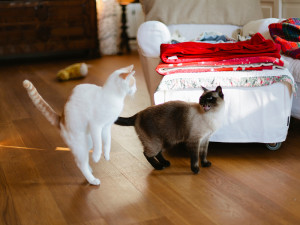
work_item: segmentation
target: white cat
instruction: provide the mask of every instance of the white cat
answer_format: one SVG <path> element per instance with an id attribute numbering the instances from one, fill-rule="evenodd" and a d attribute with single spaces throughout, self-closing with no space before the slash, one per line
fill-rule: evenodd
<path id="1" fill-rule="evenodd" d="M 124 100 L 127 95 L 133 95 L 136 90 L 136 84 L 134 76 L 133 65 L 116 70 L 110 75 L 103 87 L 91 84 L 82 84 L 75 87 L 69 99 L 65 105 L 62 115 L 60 116 L 51 108 L 39 94 L 31 82 L 27 80 L 23 80 L 23 86 L 27 89 L 28 93 L 34 104 L 42 113 L 52 125 L 56 126 L 60 129 L 60 133 L 65 142 L 71 150 L 75 158 L 77 165 L 90 184 L 95 185 L 99 185 L 101 181 L 93 176 L 91 167 L 89 165 L 89 151 L 92 147 L 93 151 L 92 157 L 95 163 L 99 161 L 102 153 L 102 144 L 103 146 L 105 160 L 109 160 L 110 156 L 111 142 L 111 127 L 122 111 L 124 104 Z"/>

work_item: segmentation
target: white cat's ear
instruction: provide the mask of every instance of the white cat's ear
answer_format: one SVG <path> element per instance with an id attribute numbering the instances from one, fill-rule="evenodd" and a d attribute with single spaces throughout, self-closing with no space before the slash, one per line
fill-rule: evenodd
<path id="1" fill-rule="evenodd" d="M 131 66 L 128 66 L 123 69 L 127 70 L 125 71 L 129 73 L 133 71 L 134 65 L 129 65 Z"/>
<path id="2" fill-rule="evenodd" d="M 125 73 L 121 73 L 119 76 L 123 79 L 125 80 L 129 75 L 132 75 L 136 72 L 134 71 L 130 71 L 132 72 Z"/>
<path id="3" fill-rule="evenodd" d="M 121 73 L 119 76 L 123 79 L 125 80 L 130 73 Z"/>
<path id="4" fill-rule="evenodd" d="M 119 75 L 122 79 L 124 79 L 125 80 L 128 76 L 129 75 L 133 72 L 134 65 L 130 65 L 130 66 L 125 67 L 120 70 L 124 72 Z"/>

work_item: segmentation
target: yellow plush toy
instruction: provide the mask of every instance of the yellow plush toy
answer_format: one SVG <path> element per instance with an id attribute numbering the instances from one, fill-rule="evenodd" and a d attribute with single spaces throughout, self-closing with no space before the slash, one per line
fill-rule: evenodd
<path id="1" fill-rule="evenodd" d="M 69 80 L 72 79 L 76 79 L 84 77 L 88 74 L 88 68 L 87 64 L 83 63 L 75 63 L 77 64 L 73 64 L 61 70 L 57 73 L 57 79 L 63 81 Z"/>

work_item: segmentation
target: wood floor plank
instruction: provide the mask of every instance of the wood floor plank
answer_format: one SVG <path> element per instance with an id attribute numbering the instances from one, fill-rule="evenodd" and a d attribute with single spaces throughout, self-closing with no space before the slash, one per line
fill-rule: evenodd
<path id="1" fill-rule="evenodd" d="M 31 148 L 37 148 L 46 150 L 52 147 L 51 146 L 51 145 L 41 131 L 36 125 L 34 121 L 31 119 L 22 119 L 24 120 L 20 120 L 14 121 L 14 125 L 18 131 L 26 147 Z M 22 131 L 26 131 L 27 132 L 22 132 Z M 36 141 L 39 140 L 38 142 Z"/>
<path id="2" fill-rule="evenodd" d="M 248 224 L 247 221 L 253 221 L 256 219 L 256 215 L 251 214 L 246 210 L 241 207 L 228 196 L 222 193 L 219 189 L 215 188 L 207 182 L 203 182 L 203 175 L 210 172 L 202 170 L 202 174 L 196 175 L 188 174 L 180 176 L 180 180 L 176 174 L 166 175 L 162 178 L 164 184 L 169 184 L 174 190 L 179 195 L 195 208 L 194 212 L 200 211 L 215 224 Z M 191 221 L 190 224 L 196 223 L 198 221 L 195 217 L 195 221 Z"/>
<path id="3" fill-rule="evenodd" d="M 1 210 L 0 224 L 7 225 L 17 225 L 21 224 L 20 220 L 13 201 L 13 197 L 9 189 L 6 178 L 5 179 L 5 174 L 2 168 L 1 163 L 0 166 L 0 191 L 1 189 L 0 196 L 0 212 Z"/>
<path id="4" fill-rule="evenodd" d="M 162 214 L 145 195 L 138 190 L 134 186 L 127 178 L 122 175 L 118 176 L 102 178 L 101 192 L 93 192 L 91 196 L 91 201 L 93 201 L 98 210 L 105 219 L 108 224 L 130 224 L 148 219 L 162 216 Z"/>
<path id="5" fill-rule="evenodd" d="M 175 192 L 173 187 L 168 184 L 163 185 L 159 176 L 160 172 L 154 171 L 150 165 L 145 166 L 143 163 L 141 163 L 131 155 L 125 152 L 124 153 L 120 153 L 115 156 L 113 162 L 116 167 L 124 173 L 127 179 L 134 184 L 135 187 L 145 194 L 149 198 L 152 203 L 153 200 L 158 201 L 154 203 L 159 210 L 163 212 L 166 217 L 170 218 L 170 221 L 177 221 L 177 224 L 180 220 L 182 224 L 188 224 L 199 220 L 205 222 L 205 224 L 212 224 L 210 220 L 203 215 L 201 211 L 197 210 L 194 206 L 189 204 L 185 199 L 183 193 L 179 194 Z M 173 210 L 174 205 L 178 207 L 174 207 L 180 211 Z M 124 164 L 129 161 L 133 164 Z M 185 217 L 180 216 L 185 214 Z M 148 191 L 149 188 L 152 191 Z"/>
<path id="6" fill-rule="evenodd" d="M 24 143 L 20 135 L 13 124 L 14 123 L 8 123 L 4 124 L 0 124 L 0 148 L 2 147 L 9 148 L 13 146 L 20 146 L 25 147 Z M 1 158 L 0 156 L 0 160 L 1 162 Z"/>
<path id="7" fill-rule="evenodd" d="M 215 167 L 216 168 L 209 173 L 210 179 L 206 179 L 215 189 L 219 190 L 236 203 L 242 208 L 253 213 L 256 218 L 253 222 L 257 222 L 273 224 L 279 223 L 284 224 L 292 224 L 296 223 L 299 219 L 288 210 L 281 204 L 277 204 L 274 200 L 263 194 L 255 188 L 246 184 L 242 183 L 238 180 L 232 177 L 230 171 L 228 173 L 224 173 L 224 172 Z"/>
<path id="8" fill-rule="evenodd" d="M 236 166 L 231 171 L 231 176 L 237 177 L 240 181 L 244 182 L 251 188 L 255 190 L 263 196 L 275 203 L 273 207 L 269 207 L 272 209 L 277 209 L 277 214 L 279 211 L 282 218 L 286 209 L 291 213 L 286 216 L 291 218 L 299 216 L 297 205 L 299 204 L 294 200 L 300 197 L 300 193 L 299 189 L 300 185 L 299 182 L 289 178 L 289 177 L 277 170 L 268 166 L 261 166 L 252 162 L 250 163 L 246 160 L 238 163 L 231 163 L 229 167 Z M 274 183 L 270 183 L 271 179 Z M 274 212 L 274 218 L 276 215 Z M 300 218 L 297 219 L 300 220 Z"/>
<path id="9" fill-rule="evenodd" d="M 13 120 L 20 119 L 28 118 L 29 116 L 26 110 L 18 99 L 18 95 L 17 95 L 12 91 L 10 86 L 8 86 L 3 82 L 2 84 L 0 80 L 0 99 L 2 99 L 0 110 L 0 124 L 5 122 L 7 123 Z"/>
<path id="10" fill-rule="evenodd" d="M 39 151 L 41 152 L 31 152 L 31 156 L 34 160 L 39 173 L 43 179 L 43 183 L 48 186 L 52 196 L 57 205 L 57 209 L 63 214 L 67 224 L 84 224 L 85 222 L 103 220 L 101 215 L 95 206 L 94 203 L 88 200 L 92 192 L 99 190 L 99 187 L 90 186 L 85 179 L 77 167 L 72 155 L 70 151 L 51 151 L 45 152 Z M 99 176 L 100 179 L 106 176 L 108 177 L 112 175 L 114 169 L 107 165 L 104 168 L 110 172 L 106 174 L 104 169 L 100 171 L 92 165 L 95 176 Z"/>
<path id="11" fill-rule="evenodd" d="M 159 217 L 161 218 L 156 218 L 141 222 L 137 223 L 133 223 L 135 224 L 138 225 L 136 224 L 143 225 L 162 225 L 160 224 L 169 225 L 173 225 L 174 223 L 170 221 L 167 217 Z"/>
<path id="12" fill-rule="evenodd" d="M 21 153 L 19 149 L 14 154 L 19 154 L 20 158 L 17 158 L 13 161 L 2 162 L 1 165 L 5 174 L 7 185 L 12 196 L 13 202 L 18 216 L 22 224 L 67 224 L 65 221 L 63 216 L 51 194 L 48 187 L 44 184 L 43 179 L 39 174 L 39 172 L 31 158 L 29 153 L 25 151 Z M 15 150 L 11 150 L 11 152 Z"/>
<path id="13" fill-rule="evenodd" d="M 108 225 L 108 223 L 103 219 L 99 219 L 91 221 L 76 223 L 70 225 Z"/>

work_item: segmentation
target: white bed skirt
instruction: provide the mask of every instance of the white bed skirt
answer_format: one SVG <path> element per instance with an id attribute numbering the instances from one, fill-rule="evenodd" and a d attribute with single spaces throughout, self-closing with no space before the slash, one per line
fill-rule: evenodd
<path id="1" fill-rule="evenodd" d="M 300 82 L 296 82 L 298 87 L 298 89 L 296 95 L 297 96 L 294 96 L 292 107 L 292 110 L 291 115 L 296 118 L 299 119 L 300 119 Z"/>
<path id="2" fill-rule="evenodd" d="M 223 92 L 225 97 L 225 117 L 222 127 L 212 135 L 210 141 L 217 142 L 237 142 L 241 143 L 244 142 L 275 143 L 285 141 L 288 132 L 292 103 L 293 99 L 292 94 L 292 89 L 290 84 L 280 82 L 268 86 L 258 87 L 235 87 L 223 88 Z M 186 90 L 166 91 L 157 91 L 154 95 L 155 104 L 159 104 L 173 100 L 181 100 L 193 102 L 199 102 L 199 98 L 203 91 L 200 89 L 184 89 Z"/>

